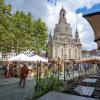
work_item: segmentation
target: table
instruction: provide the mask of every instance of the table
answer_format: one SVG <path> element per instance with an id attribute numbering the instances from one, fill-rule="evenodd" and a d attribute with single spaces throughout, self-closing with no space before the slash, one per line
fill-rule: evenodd
<path id="1" fill-rule="evenodd" d="M 79 85 L 73 90 L 75 91 L 81 95 L 92 96 L 93 92 L 95 88 L 93 87 L 85 86 Z"/>
<path id="2" fill-rule="evenodd" d="M 91 75 L 88 77 L 93 78 L 100 78 L 100 76 L 96 75 Z"/>
<path id="3" fill-rule="evenodd" d="M 84 82 L 91 83 L 95 84 L 97 80 L 98 79 L 96 79 L 87 78 L 82 81 Z"/>
<path id="4" fill-rule="evenodd" d="M 67 94 L 65 93 L 54 92 L 50 92 L 46 94 L 37 100 L 98 100 L 100 99 L 91 98 L 79 96 Z"/>

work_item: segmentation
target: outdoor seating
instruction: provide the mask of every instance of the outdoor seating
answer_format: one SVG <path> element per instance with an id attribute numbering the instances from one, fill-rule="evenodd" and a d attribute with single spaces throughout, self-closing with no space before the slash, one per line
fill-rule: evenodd
<path id="1" fill-rule="evenodd" d="M 100 80 L 98 80 L 95 85 L 95 87 L 100 88 Z"/>
<path id="2" fill-rule="evenodd" d="M 95 91 L 93 93 L 92 97 L 97 98 L 95 99 L 100 99 L 100 90 L 95 89 Z"/>
<path id="3" fill-rule="evenodd" d="M 87 78 L 82 81 L 84 82 L 91 83 L 95 84 L 97 80 L 98 79 L 93 79 Z"/>
<path id="4" fill-rule="evenodd" d="M 80 94 L 75 91 L 72 90 L 72 89 L 68 89 L 64 91 L 61 93 L 65 93 L 70 94 L 80 96 Z"/>
<path id="5" fill-rule="evenodd" d="M 81 95 L 92 96 L 93 92 L 95 88 L 93 87 L 91 87 L 79 85 L 73 90 L 75 91 Z"/>
<path id="6" fill-rule="evenodd" d="M 100 74 L 93 74 L 95 75 L 92 74 L 88 77 L 93 78 L 95 78 L 100 79 Z"/>
<path id="7" fill-rule="evenodd" d="M 90 78 L 84 78 L 86 79 L 82 80 L 81 84 L 84 85 L 89 86 L 93 86 L 94 87 L 96 85 L 97 79 L 92 78 L 94 79 Z"/>
<path id="8" fill-rule="evenodd" d="M 39 100 L 98 100 L 100 99 L 91 98 L 79 96 L 68 94 L 56 92 L 50 92 L 38 99 Z"/>

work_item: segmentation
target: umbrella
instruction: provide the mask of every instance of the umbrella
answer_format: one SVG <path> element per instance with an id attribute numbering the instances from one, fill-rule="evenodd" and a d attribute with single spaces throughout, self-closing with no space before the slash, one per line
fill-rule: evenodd
<path id="1" fill-rule="evenodd" d="M 30 60 L 33 61 L 39 61 L 44 62 L 48 62 L 48 60 L 37 55 L 32 56 L 34 57 L 30 57 Z"/>
<path id="2" fill-rule="evenodd" d="M 22 53 L 23 54 L 20 54 L 14 57 L 8 59 L 8 61 L 31 61 L 30 57 L 29 57 Z"/>

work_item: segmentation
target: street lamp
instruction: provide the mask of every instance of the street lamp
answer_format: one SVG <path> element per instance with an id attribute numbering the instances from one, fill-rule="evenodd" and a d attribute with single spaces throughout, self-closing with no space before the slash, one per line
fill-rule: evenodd
<path id="1" fill-rule="evenodd" d="M 74 79 L 74 67 L 76 67 L 75 61 L 73 61 L 73 81 Z"/>
<path id="2" fill-rule="evenodd" d="M 64 41 L 64 83 L 66 79 L 66 70 L 65 72 L 66 66 L 66 47 L 65 49 L 66 45 L 66 41 Z M 65 40 L 66 40 L 66 39 L 65 38 Z"/>
<path id="3" fill-rule="evenodd" d="M 66 58 L 64 60 L 64 83 L 66 79 L 66 70 L 65 72 L 66 66 Z M 66 57 L 66 55 L 64 56 Z"/>
<path id="4" fill-rule="evenodd" d="M 74 71 L 75 63 L 75 59 L 68 59 L 71 61 L 72 67 L 72 71 L 73 81 L 74 79 Z"/>
<path id="5" fill-rule="evenodd" d="M 38 86 L 40 81 L 41 75 L 41 61 L 37 61 L 36 68 L 37 72 L 36 79 L 37 91 L 39 88 Z"/>
<path id="6" fill-rule="evenodd" d="M 59 85 L 59 77 L 60 71 L 59 72 L 60 63 L 59 62 L 60 60 L 58 56 L 57 67 L 58 65 L 58 87 Z"/>

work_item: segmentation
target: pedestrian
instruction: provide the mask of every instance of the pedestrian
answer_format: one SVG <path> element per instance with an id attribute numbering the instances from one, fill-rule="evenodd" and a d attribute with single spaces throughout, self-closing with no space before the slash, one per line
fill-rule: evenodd
<path id="1" fill-rule="evenodd" d="M 10 74 L 9 70 L 10 66 L 8 62 L 7 69 L 7 78 L 10 78 Z"/>
<path id="2" fill-rule="evenodd" d="M 17 67 L 17 63 L 16 61 L 13 65 L 13 75 L 14 77 L 18 77 Z"/>
<path id="3" fill-rule="evenodd" d="M 20 78 L 19 87 L 20 87 L 24 88 L 24 86 L 25 88 L 26 78 L 28 74 L 28 68 L 26 64 L 23 64 L 22 68 L 21 66 L 20 74 Z"/>
<path id="4" fill-rule="evenodd" d="M 14 76 L 14 73 L 12 64 L 11 63 L 9 70 L 11 78 L 12 77 Z"/>
<path id="5" fill-rule="evenodd" d="M 70 78 L 70 72 L 69 68 L 66 68 L 66 76 L 69 76 Z"/>
<path id="6" fill-rule="evenodd" d="M 52 63 L 48 63 L 48 69 L 51 69 L 52 65 Z"/>
<path id="7" fill-rule="evenodd" d="M 37 61 L 37 66 L 36 64 L 37 72 L 37 76 L 41 76 L 41 61 Z"/>
<path id="8" fill-rule="evenodd" d="M 3 67 L 4 75 L 6 79 L 7 76 L 7 67 L 6 63 Z"/>

